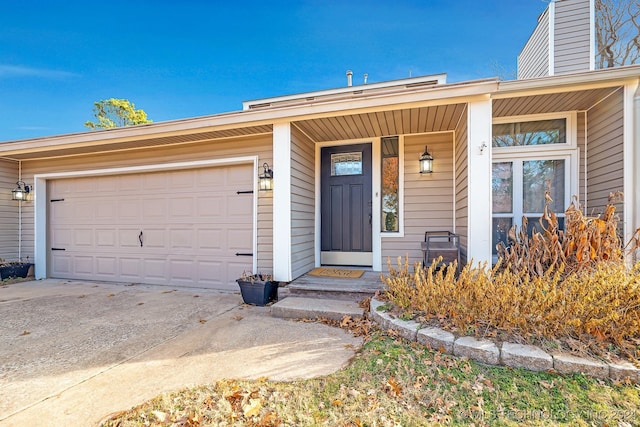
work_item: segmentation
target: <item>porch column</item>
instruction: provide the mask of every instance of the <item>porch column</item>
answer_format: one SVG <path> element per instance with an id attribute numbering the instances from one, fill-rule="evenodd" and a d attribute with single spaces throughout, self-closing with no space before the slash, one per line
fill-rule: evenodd
<path id="1" fill-rule="evenodd" d="M 467 260 L 477 263 L 486 261 L 490 263 L 492 259 L 492 240 L 491 236 L 492 222 L 492 194 L 491 185 L 492 165 L 491 161 L 492 117 L 492 103 L 488 95 L 485 100 L 470 102 L 468 106 L 468 140 L 467 148 L 468 170 L 467 182 L 468 186 L 467 194 L 468 200 L 468 219 Z"/>
<path id="2" fill-rule="evenodd" d="M 634 232 L 640 225 L 640 201 L 637 194 L 640 188 L 640 150 L 636 147 L 640 140 L 640 127 L 637 126 L 640 121 L 640 87 L 637 80 L 632 83 L 625 85 L 624 92 L 623 156 L 624 184 L 623 217 L 624 231 L 623 244 L 626 244 L 632 237 Z M 626 260 L 630 263 L 637 261 L 638 252 L 636 250 L 636 259 L 632 256 Z"/>
<path id="3" fill-rule="evenodd" d="M 273 168 L 274 172 L 273 187 L 273 265 L 274 281 L 292 281 L 291 254 L 291 175 L 291 129 L 290 122 L 278 123 L 273 125 Z"/>

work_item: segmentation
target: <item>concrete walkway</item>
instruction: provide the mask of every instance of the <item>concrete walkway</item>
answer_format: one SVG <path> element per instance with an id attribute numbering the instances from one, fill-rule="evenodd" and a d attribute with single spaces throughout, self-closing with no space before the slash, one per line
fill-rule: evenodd
<path id="1" fill-rule="evenodd" d="M 188 288 L 44 280 L 0 286 L 0 426 L 59 426 L 63 425 L 94 426 L 107 415 L 139 404 L 163 392 L 226 378 L 250 378 L 267 377 L 274 380 L 288 380 L 326 375 L 346 365 L 362 341 L 341 330 L 320 324 L 295 322 L 271 317 L 269 307 L 243 306 L 240 295 Z"/>

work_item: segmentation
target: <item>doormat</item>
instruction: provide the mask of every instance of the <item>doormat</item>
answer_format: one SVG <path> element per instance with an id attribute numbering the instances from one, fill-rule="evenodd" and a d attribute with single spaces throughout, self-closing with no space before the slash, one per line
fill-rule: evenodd
<path id="1" fill-rule="evenodd" d="M 362 276 L 365 270 L 356 270 L 337 268 L 330 268 L 323 267 L 319 268 L 316 268 L 307 273 L 312 276 L 325 277 L 353 278 L 358 278 Z"/>

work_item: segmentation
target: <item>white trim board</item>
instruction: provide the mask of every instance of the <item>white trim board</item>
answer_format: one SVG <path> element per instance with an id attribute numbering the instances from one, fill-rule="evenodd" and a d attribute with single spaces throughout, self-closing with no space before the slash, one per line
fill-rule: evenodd
<path id="1" fill-rule="evenodd" d="M 43 279 L 47 277 L 47 268 L 48 264 L 47 237 L 48 233 L 47 224 L 47 180 L 93 176 L 117 175 L 121 174 L 192 169 L 249 163 L 253 165 L 254 174 L 253 181 L 253 265 L 253 271 L 257 270 L 257 207 L 258 187 L 257 183 L 258 175 L 258 156 L 245 156 L 220 159 L 213 159 L 163 164 L 154 164 L 125 167 L 46 173 L 34 175 L 34 230 L 35 238 L 34 245 L 35 279 Z"/>

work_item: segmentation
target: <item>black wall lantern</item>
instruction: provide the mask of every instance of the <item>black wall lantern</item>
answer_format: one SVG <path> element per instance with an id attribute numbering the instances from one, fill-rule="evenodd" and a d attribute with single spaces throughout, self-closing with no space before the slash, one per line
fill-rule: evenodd
<path id="1" fill-rule="evenodd" d="M 420 165 L 420 173 L 423 174 L 428 173 L 432 173 L 433 171 L 433 156 L 428 152 L 427 147 L 428 146 L 425 146 L 425 150 L 420 157 L 419 161 Z"/>
<path id="2" fill-rule="evenodd" d="M 13 190 L 12 191 L 12 200 L 23 201 L 27 200 L 29 194 L 31 190 L 31 186 L 27 185 L 22 181 L 17 181 L 17 187 Z"/>
<path id="3" fill-rule="evenodd" d="M 259 191 L 269 191 L 273 190 L 273 171 L 269 167 L 268 163 L 264 163 L 262 167 L 264 169 L 263 173 L 259 175 Z"/>

